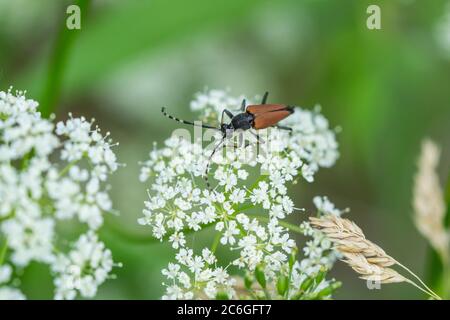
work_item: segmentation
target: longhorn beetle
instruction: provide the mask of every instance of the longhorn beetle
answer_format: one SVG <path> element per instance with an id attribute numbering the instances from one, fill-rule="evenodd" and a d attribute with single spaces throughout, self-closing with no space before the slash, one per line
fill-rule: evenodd
<path id="1" fill-rule="evenodd" d="M 267 104 L 268 92 L 265 92 L 261 104 L 246 106 L 246 101 L 244 98 L 241 105 L 241 113 L 235 115 L 230 111 L 226 109 L 222 110 L 220 127 L 216 127 L 208 125 L 199 124 L 177 118 L 167 113 L 164 107 L 161 110 L 164 116 L 184 124 L 195 126 L 199 126 L 206 129 L 212 129 L 220 131 L 222 134 L 222 139 L 217 143 L 209 157 L 207 166 L 205 172 L 204 177 L 208 187 L 210 190 L 210 185 L 208 179 L 209 168 L 212 157 L 225 140 L 231 138 L 234 132 L 239 130 L 244 131 L 248 131 L 256 137 L 258 143 L 264 142 L 257 133 L 250 130 L 253 129 L 264 129 L 270 127 L 275 127 L 284 130 L 292 131 L 292 129 L 288 127 L 278 125 L 279 122 L 287 117 L 294 112 L 294 107 L 280 104 Z M 224 117 L 225 113 L 232 121 L 229 123 L 224 123 Z"/>

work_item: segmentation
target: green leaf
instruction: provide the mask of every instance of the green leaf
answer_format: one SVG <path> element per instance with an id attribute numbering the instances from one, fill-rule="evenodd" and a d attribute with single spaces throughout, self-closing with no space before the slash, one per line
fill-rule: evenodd
<path id="1" fill-rule="evenodd" d="M 328 286 L 320 291 L 319 292 L 317 295 L 317 298 L 320 299 L 324 298 L 332 294 L 337 288 L 341 287 L 342 283 L 338 281 L 332 283 Z"/>
<path id="2" fill-rule="evenodd" d="M 295 265 L 296 259 L 297 250 L 294 248 L 292 251 L 292 252 L 289 258 L 289 269 L 292 270 L 294 263 Z"/>
<path id="3" fill-rule="evenodd" d="M 247 1 L 233 0 L 222 1 L 194 0 L 189 2 L 182 0 L 165 1 L 161 0 L 152 1 L 122 1 L 119 6 L 112 5 L 95 12 L 87 19 L 81 18 L 81 30 L 69 54 L 62 56 L 61 62 L 52 62 L 52 58 L 46 54 L 36 57 L 36 63 L 13 83 L 15 87 L 26 88 L 28 93 L 32 96 L 41 96 L 50 92 L 50 88 L 55 84 L 59 86 L 62 95 L 72 95 L 80 91 L 92 90 L 98 82 L 107 79 L 112 74 L 126 65 L 132 63 L 137 59 L 158 51 L 162 47 L 181 39 L 189 39 L 194 38 L 196 34 L 208 32 L 220 27 L 224 30 L 246 17 L 248 13 L 257 6 L 262 6 L 262 1 L 252 0 Z M 52 75 L 51 85 L 42 82 L 52 64 L 64 65 L 64 75 Z M 59 28 L 65 28 L 65 11 L 61 10 Z M 58 78 L 61 83 L 55 83 Z"/>
<path id="4" fill-rule="evenodd" d="M 264 270 L 263 266 L 260 265 L 256 267 L 255 272 L 255 277 L 257 281 L 264 290 L 266 287 L 266 280 L 264 272 Z"/>
<path id="5" fill-rule="evenodd" d="M 427 261 L 426 270 L 426 278 L 431 288 L 440 296 L 444 296 L 445 287 L 444 286 L 444 269 L 441 257 L 434 249 L 434 248 L 428 245 Z"/>
<path id="6" fill-rule="evenodd" d="M 216 300 L 229 300 L 229 297 L 227 293 L 223 292 L 218 292 L 216 295 Z"/>
<path id="7" fill-rule="evenodd" d="M 289 283 L 288 277 L 283 275 L 282 275 L 278 278 L 277 283 L 277 289 L 278 293 L 282 296 L 286 293 Z"/>
<path id="8" fill-rule="evenodd" d="M 65 20 L 61 19 L 64 23 L 59 26 L 60 30 L 57 38 L 48 64 L 46 80 L 40 99 L 40 111 L 43 117 L 48 117 L 56 108 L 61 91 L 66 67 L 70 52 L 76 37 L 82 30 L 70 30 L 66 27 Z M 86 18 L 90 0 L 78 0 L 75 4 L 79 6 L 82 19 Z"/>
<path id="9" fill-rule="evenodd" d="M 445 214 L 444 223 L 445 227 L 448 228 L 450 227 L 450 173 L 448 177 L 446 187 L 444 191 L 445 193 L 445 200 L 447 207 L 446 216 Z"/>
<path id="10" fill-rule="evenodd" d="M 447 279 L 446 281 L 445 276 L 446 271 L 444 267 L 444 264 L 439 253 L 434 250 L 435 249 L 428 244 L 428 249 L 426 269 L 426 278 L 436 293 L 440 295 L 445 297 L 450 288 L 446 288 Z M 448 228 L 450 224 L 450 176 L 445 189 L 445 201 L 447 205 L 447 209 L 446 214 L 444 218 L 444 225 Z"/>
<path id="11" fill-rule="evenodd" d="M 315 278 L 315 281 L 316 285 L 320 284 L 325 277 L 327 273 L 327 270 L 324 268 L 322 268 L 319 272 Z"/>
<path id="12" fill-rule="evenodd" d="M 301 291 L 306 291 L 310 288 L 314 281 L 314 279 L 310 277 L 309 277 L 305 279 L 302 283 L 300 287 Z"/>
<path id="13" fill-rule="evenodd" d="M 246 288 L 246 289 L 250 290 L 252 286 L 254 280 L 253 276 L 249 273 L 247 273 L 244 278 L 244 284 Z"/>

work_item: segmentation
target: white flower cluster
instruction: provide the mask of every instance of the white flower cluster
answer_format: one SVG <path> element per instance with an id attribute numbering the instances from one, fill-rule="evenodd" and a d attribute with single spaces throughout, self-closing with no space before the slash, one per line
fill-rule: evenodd
<path id="1" fill-rule="evenodd" d="M 201 112 L 206 122 L 206 119 L 218 119 L 217 115 L 222 113 L 223 109 L 229 109 L 231 110 L 236 109 L 240 106 L 242 101 L 246 96 L 242 95 L 238 97 L 231 96 L 228 91 L 212 89 L 213 90 L 207 90 L 204 92 L 197 93 L 195 99 L 191 101 L 190 106 L 191 110 L 195 112 Z"/>
<path id="2" fill-rule="evenodd" d="M 75 248 L 66 255 L 58 255 L 55 262 L 52 267 L 56 275 L 55 282 L 57 289 L 55 299 L 75 299 L 78 290 L 82 296 L 91 298 L 95 296 L 97 292 L 97 287 L 106 280 L 114 265 L 111 253 L 92 231 L 81 236 L 75 244 Z"/>
<path id="3" fill-rule="evenodd" d="M 297 289 L 308 274 L 299 263 L 289 265 L 289 257 L 295 253 L 297 246 L 281 220 L 298 210 L 287 193 L 288 183 L 295 182 L 298 176 L 302 176 L 306 181 L 311 182 L 319 168 L 332 166 L 338 157 L 337 144 L 334 131 L 329 128 L 327 120 L 316 110 L 312 112 L 295 107 L 295 112 L 280 124 L 293 128 L 292 133 L 274 128 L 257 131 L 264 141 L 255 148 L 255 144 L 218 151 L 212 159 L 210 175 L 213 190 L 208 190 L 202 178 L 205 172 L 211 151 L 205 151 L 200 141 L 193 142 L 174 135 L 166 140 L 162 148 L 155 148 L 150 152 L 149 159 L 143 164 L 140 176 L 142 183 L 150 179 L 149 198 L 146 202 L 142 217 L 137 221 L 142 225 L 149 225 L 155 237 L 161 240 L 167 239 L 178 253 L 176 257 L 177 263 L 169 265 L 163 272 L 173 283 L 166 284 L 167 292 L 164 298 L 183 298 L 214 297 L 218 282 L 213 275 L 218 267 L 211 268 L 202 255 L 195 255 L 192 249 L 186 247 L 186 235 L 212 225 L 218 234 L 217 242 L 237 255 L 229 265 L 219 268 L 221 274 L 232 268 L 254 272 L 261 269 L 267 283 L 275 283 L 280 275 L 292 274 L 290 286 Z M 226 91 L 213 90 L 198 94 L 191 104 L 191 109 L 202 112 L 202 119 L 207 118 L 216 125 L 224 107 L 238 113 L 243 97 L 230 97 Z M 233 283 L 227 282 L 220 292 L 231 298 L 237 297 L 231 287 Z M 180 270 L 185 266 L 194 274 L 190 277 Z M 194 273 L 192 265 L 197 259 L 200 266 Z M 210 274 L 209 278 L 201 276 L 201 271 Z M 290 292 L 286 297 L 293 297 L 296 293 Z M 247 134 L 248 141 L 253 136 Z M 195 281 L 200 276 L 203 281 Z"/>
<path id="4" fill-rule="evenodd" d="M 66 220 L 77 220 L 87 232 L 95 232 L 103 223 L 102 213 L 112 211 L 112 204 L 107 192 L 107 180 L 109 175 L 117 169 L 118 165 L 107 135 L 102 137 L 99 129 L 93 126 L 93 121 L 87 121 L 83 118 L 70 118 L 65 122 L 59 122 L 55 127 L 52 121 L 41 117 L 35 101 L 26 99 L 23 93 L 14 94 L 10 92 L 0 92 L 0 252 L 5 248 L 7 261 L 16 269 L 24 268 L 32 261 L 48 264 L 57 272 L 55 283 L 57 297 L 68 298 L 75 298 L 77 289 L 83 297 L 91 297 L 97 287 L 106 279 L 106 275 L 110 270 L 110 253 L 93 235 L 82 235 L 77 243 L 86 247 L 94 246 L 96 251 L 92 255 L 94 260 L 103 255 L 107 261 L 90 264 L 90 273 L 103 276 L 84 277 L 75 281 L 75 277 L 61 276 L 58 266 L 61 260 L 70 261 L 81 268 L 85 262 L 81 257 L 85 252 L 79 254 L 71 253 L 64 255 L 64 248 L 67 244 L 63 235 L 57 233 L 56 225 Z M 3 294 L 17 292 L 12 288 L 1 288 Z M 69 287 L 74 290 L 63 294 Z"/>
<path id="5" fill-rule="evenodd" d="M 209 249 L 203 248 L 201 255 L 194 255 L 193 250 L 184 248 L 179 250 L 176 256 L 177 264 L 173 263 L 169 263 L 167 269 L 163 269 L 162 273 L 171 283 L 166 285 L 167 287 L 166 295 L 162 296 L 164 300 L 187 299 L 194 299 L 194 292 L 198 292 L 205 297 L 210 299 L 214 299 L 218 293 L 223 293 L 230 296 L 234 295 L 233 285 L 235 284 L 235 279 L 231 278 L 224 268 L 216 266 L 217 259 Z"/>

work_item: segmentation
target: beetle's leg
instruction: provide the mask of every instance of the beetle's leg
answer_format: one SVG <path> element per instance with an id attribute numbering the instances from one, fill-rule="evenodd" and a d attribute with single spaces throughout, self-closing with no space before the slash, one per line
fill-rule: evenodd
<path id="1" fill-rule="evenodd" d="M 229 110 L 225 109 L 222 111 L 221 118 L 221 124 L 223 124 L 224 114 L 228 114 L 227 115 L 231 120 L 234 116 Z"/>
<path id="2" fill-rule="evenodd" d="M 261 105 L 262 104 L 266 104 L 269 92 L 268 94 L 268 91 L 266 91 L 262 99 Z"/>
<path id="3" fill-rule="evenodd" d="M 238 142 L 233 142 L 232 148 L 233 147 L 235 149 L 242 147 L 246 148 L 246 147 L 250 145 L 250 143 L 246 140 L 244 140 L 244 137 L 243 132 L 240 132 L 238 136 Z M 223 146 L 224 147 L 226 147 L 225 143 Z"/>
<path id="4" fill-rule="evenodd" d="M 247 147 L 249 144 L 250 143 L 246 140 L 244 140 L 244 132 L 240 130 L 238 131 L 237 140 L 239 141 L 235 142 L 233 138 L 233 142 L 232 146 L 231 144 L 224 144 L 223 147 L 231 146 L 235 149 L 242 147 Z M 245 146 L 244 144 L 245 141 Z"/>
<path id="5" fill-rule="evenodd" d="M 244 148 L 248 146 L 249 144 L 250 143 L 246 140 L 244 140 L 244 134 L 243 132 L 239 132 L 238 137 L 238 142 L 236 146 L 236 142 L 234 146 L 235 148 L 240 147 L 244 147 Z"/>
<path id="6" fill-rule="evenodd" d="M 249 131 L 250 133 L 255 136 L 257 140 L 257 144 L 260 145 L 258 144 L 263 144 L 265 143 L 264 139 L 259 136 L 259 134 L 250 130 Z"/>
<path id="7" fill-rule="evenodd" d="M 246 108 L 246 99 L 243 99 L 241 105 L 241 111 L 244 112 Z"/>
<path id="8" fill-rule="evenodd" d="M 234 150 L 239 149 L 242 147 L 245 149 L 246 148 L 251 145 L 248 141 L 245 141 L 245 145 L 243 146 L 240 145 L 236 143 L 235 143 L 230 147 L 233 147 Z"/>
<path id="9" fill-rule="evenodd" d="M 208 159 L 208 162 L 205 170 L 204 177 L 207 187 L 207 188 L 211 190 L 210 185 L 208 178 L 210 164 L 214 155 L 219 148 L 223 143 L 225 140 L 225 135 L 224 135 L 219 143 L 217 143 Z"/>

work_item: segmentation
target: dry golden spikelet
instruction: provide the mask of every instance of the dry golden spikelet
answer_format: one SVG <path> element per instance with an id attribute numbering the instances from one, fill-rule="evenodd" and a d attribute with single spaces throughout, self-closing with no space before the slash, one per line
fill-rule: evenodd
<path id="1" fill-rule="evenodd" d="M 387 267 L 395 264 L 395 260 L 385 253 L 383 249 L 365 238 L 365 236 L 361 229 L 352 221 L 332 215 L 329 215 L 319 218 L 310 217 L 311 225 L 319 229 L 334 243 L 337 250 L 343 253 L 361 253 L 372 263 L 383 267 Z"/>
<path id="2" fill-rule="evenodd" d="M 390 256 L 379 246 L 366 239 L 364 234 L 360 228 L 352 221 L 333 215 L 329 215 L 318 218 L 314 217 L 310 217 L 310 222 L 312 226 L 322 232 L 334 243 L 335 249 L 343 255 L 343 261 L 349 265 L 354 271 L 361 275 L 360 278 L 371 281 L 378 281 L 385 284 L 392 283 L 407 282 L 434 298 L 440 300 L 441 298 L 436 294 L 416 275 L 410 270 Z M 422 286 L 403 276 L 393 269 L 388 267 L 397 265 L 404 269 L 417 279 Z"/>
<path id="3" fill-rule="evenodd" d="M 432 141 L 427 139 L 422 142 L 422 147 L 421 154 L 418 161 L 418 170 L 415 176 L 414 184 L 413 197 L 414 218 L 415 224 L 420 233 L 426 238 L 434 249 L 438 252 L 445 264 L 449 263 L 449 235 L 443 223 L 446 210 L 446 205 L 442 189 L 439 182 L 439 178 L 436 172 L 440 156 L 440 148 Z"/>
<path id="4" fill-rule="evenodd" d="M 343 253 L 344 257 L 343 261 L 349 265 L 353 270 L 362 275 L 359 278 L 372 281 L 378 281 L 383 284 L 392 283 L 404 282 L 408 280 L 401 275 L 396 271 L 390 268 L 380 266 L 372 263 L 361 253 L 357 254 L 351 253 Z"/>

